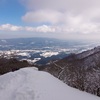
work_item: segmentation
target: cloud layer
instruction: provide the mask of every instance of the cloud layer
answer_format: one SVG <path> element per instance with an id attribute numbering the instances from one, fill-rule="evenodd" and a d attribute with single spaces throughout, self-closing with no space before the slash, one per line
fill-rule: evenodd
<path id="1" fill-rule="evenodd" d="M 22 0 L 22 1 L 27 9 L 26 15 L 22 16 L 22 20 L 29 23 L 48 23 L 52 26 L 58 26 L 62 28 L 59 30 L 66 30 L 68 32 L 78 32 L 86 34 L 87 33 L 92 33 L 96 32 L 99 33 L 100 31 L 100 0 L 68 0 Z"/>
<path id="2" fill-rule="evenodd" d="M 28 35 L 28 33 L 35 34 L 36 32 L 36 36 L 40 35 L 40 33 L 45 33 L 40 36 L 44 36 L 46 35 L 49 37 L 52 33 L 52 37 L 67 38 L 96 38 L 94 39 L 99 38 L 100 34 L 100 0 L 19 0 L 25 8 L 26 12 L 21 18 L 25 23 L 27 26 L 20 26 L 9 24 L 11 23 L 0 25 L 0 32 L 4 32 L 2 31 L 8 32 L 12 32 L 27 33 L 27 37 Z M 35 27 L 32 26 L 33 24 Z M 30 26 L 28 26 L 29 24 Z"/>
<path id="3" fill-rule="evenodd" d="M 35 32 L 40 32 L 44 33 L 51 32 L 55 32 L 55 30 L 56 28 L 50 26 L 44 25 L 36 27 L 22 26 L 17 26 L 9 24 L 4 24 L 0 26 L 0 31 L 22 31 Z"/>

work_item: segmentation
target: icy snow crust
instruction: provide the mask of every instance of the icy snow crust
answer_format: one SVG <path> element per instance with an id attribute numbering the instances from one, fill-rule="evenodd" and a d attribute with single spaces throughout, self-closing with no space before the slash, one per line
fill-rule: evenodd
<path id="1" fill-rule="evenodd" d="M 80 91 L 72 88 L 63 83 L 59 80 L 48 73 L 46 72 L 39 71 L 35 68 L 24 68 L 15 72 L 11 72 L 7 74 L 0 76 L 0 100 L 100 100 L 100 98 L 87 93 L 83 92 Z"/>

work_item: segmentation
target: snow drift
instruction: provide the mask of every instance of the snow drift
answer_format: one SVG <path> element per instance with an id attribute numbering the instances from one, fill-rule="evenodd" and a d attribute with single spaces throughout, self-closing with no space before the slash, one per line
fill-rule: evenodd
<path id="1" fill-rule="evenodd" d="M 84 92 L 82 92 L 78 90 L 72 88 L 63 83 L 59 80 L 48 73 L 46 72 L 39 71 L 35 68 L 24 68 L 15 72 L 11 72 L 4 75 L 0 76 L 0 100 L 100 100 L 100 98 Z"/>

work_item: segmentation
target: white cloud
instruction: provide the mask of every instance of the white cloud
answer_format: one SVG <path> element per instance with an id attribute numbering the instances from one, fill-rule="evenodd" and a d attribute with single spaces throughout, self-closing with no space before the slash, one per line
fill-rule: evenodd
<path id="1" fill-rule="evenodd" d="M 50 27 L 46 25 L 42 25 L 44 26 L 40 26 L 36 28 L 36 31 L 39 32 L 45 32 L 43 33 L 50 32 L 55 32 L 55 28 L 54 27 Z"/>
<path id="2" fill-rule="evenodd" d="M 23 26 L 17 26 L 10 24 L 4 24 L 0 26 L 0 30 L 3 31 L 11 31 L 9 32 L 14 31 L 12 32 L 16 31 L 14 32 L 18 31 L 16 32 L 22 32 L 22 31 L 26 32 L 41 33 L 56 33 L 57 34 L 62 33 L 60 34 L 66 33 L 68 36 L 69 33 L 73 34 L 74 33 L 86 34 L 95 33 L 100 33 L 100 24 L 96 25 L 98 24 L 86 23 L 81 24 L 80 20 L 79 22 L 78 20 L 76 24 L 76 22 L 75 23 L 74 18 L 71 18 L 71 22 L 72 20 L 75 24 L 71 25 L 73 24 L 69 25 L 71 24 L 67 25 L 57 26 L 53 26 L 43 25 L 35 27 Z M 77 23 L 78 25 L 80 26 L 75 26 Z"/>
<path id="3" fill-rule="evenodd" d="M 25 7 L 26 7 L 26 11 L 25 15 L 22 16 L 22 20 L 30 25 L 34 25 L 36 27 L 24 26 L 18 26 L 9 24 L 5 24 L 0 26 L 0 30 L 7 31 L 17 31 L 22 32 L 27 34 L 28 37 L 29 33 L 31 33 L 31 34 L 35 33 L 35 36 L 43 36 L 47 35 L 47 36 L 63 38 L 95 38 L 99 38 L 100 30 L 100 0 L 20 0 Z M 39 33 L 45 33 L 43 34 L 39 35 L 41 34 Z"/>
<path id="4" fill-rule="evenodd" d="M 60 11 L 60 10 L 65 11 L 65 10 L 70 12 L 70 11 L 78 13 L 77 12 L 85 11 L 84 10 L 95 7 L 99 7 L 100 3 L 100 1 L 98 0 L 87 0 L 89 1 L 85 0 L 80 0 L 82 1 L 78 0 L 22 0 L 23 4 L 27 7 L 28 10 L 32 10 L 43 9 L 51 9 L 55 10 Z"/>
<path id="5" fill-rule="evenodd" d="M 6 24 L 0 25 L 0 38 L 11 38 L 26 37 L 46 37 L 67 39 L 78 39 L 76 40 L 81 39 L 81 40 L 84 39 L 99 39 L 100 35 L 99 36 L 100 30 L 100 25 L 90 24 L 85 24 L 87 23 L 80 25 L 79 27 L 73 26 L 73 27 L 65 25 L 59 26 L 53 26 L 43 25 L 35 27 L 23 26 L 17 26 L 9 24 Z"/>
<path id="6" fill-rule="evenodd" d="M 40 26 L 36 27 L 22 26 L 17 26 L 9 24 L 4 24 L 0 26 L 0 30 L 3 31 L 21 31 L 34 32 L 39 32 L 43 33 L 50 32 L 55 32 L 55 27 L 53 27 L 45 25 Z"/>
<path id="7" fill-rule="evenodd" d="M 22 30 L 22 27 L 21 26 L 17 26 L 9 24 L 4 24 L 0 26 L 0 30 L 7 31 L 17 31 Z"/>
<path id="8" fill-rule="evenodd" d="M 46 25 L 41 25 L 43 26 L 33 27 L 27 27 L 29 26 L 24 27 L 24 30 L 32 32 L 40 32 L 45 33 L 50 32 L 52 32 L 50 33 L 55 32 L 55 27 L 48 26 Z"/>
<path id="9" fill-rule="evenodd" d="M 22 3 L 26 5 L 25 6 L 27 9 L 26 15 L 22 16 L 23 21 L 33 23 L 48 23 L 52 25 L 50 26 L 56 26 L 55 31 L 56 32 L 62 32 L 77 33 L 75 32 L 82 33 L 99 33 L 100 31 L 100 0 L 67 0 L 22 0 Z"/>
<path id="10" fill-rule="evenodd" d="M 32 22 L 43 23 L 44 22 L 45 23 L 49 23 L 53 24 L 60 23 L 62 18 L 62 13 L 61 13 L 57 11 L 51 10 L 39 10 L 35 11 L 27 12 L 22 18 L 25 22 L 29 22 L 34 23 Z"/>

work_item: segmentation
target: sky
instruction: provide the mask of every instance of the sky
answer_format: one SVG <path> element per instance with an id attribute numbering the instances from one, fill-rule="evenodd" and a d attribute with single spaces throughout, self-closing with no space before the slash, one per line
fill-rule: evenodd
<path id="1" fill-rule="evenodd" d="M 0 0 L 0 38 L 9 38 L 28 37 L 47 37 L 51 38 L 70 39 L 76 39 L 74 40 L 81 39 L 85 39 L 89 40 L 94 39 L 99 40 L 100 38 L 100 0 Z"/>

